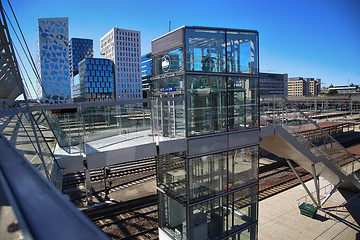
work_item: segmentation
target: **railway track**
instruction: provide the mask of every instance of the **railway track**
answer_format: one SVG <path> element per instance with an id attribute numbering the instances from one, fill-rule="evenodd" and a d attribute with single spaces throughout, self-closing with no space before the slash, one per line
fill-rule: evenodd
<path id="1" fill-rule="evenodd" d="M 158 239 L 158 224 L 157 201 L 157 194 L 125 202 L 102 206 L 95 209 L 90 209 L 83 211 L 94 223 L 113 239 L 138 239 L 141 235 L 141 239 Z"/>
<path id="2" fill-rule="evenodd" d="M 259 201 L 263 200 L 270 197 L 287 190 L 300 184 L 300 183 L 296 176 L 291 169 L 285 160 L 280 161 L 260 167 L 259 168 Z M 302 168 L 293 162 L 296 170 L 299 174 L 302 180 L 305 182 L 312 179 L 312 175 Z"/>
<path id="3" fill-rule="evenodd" d="M 130 162 L 120 163 L 115 165 L 109 166 L 110 174 L 106 175 L 106 179 L 110 179 L 128 176 L 129 175 L 139 174 L 147 172 L 156 170 L 156 162 L 154 158 L 144 159 Z M 76 186 L 85 182 L 85 176 L 83 172 L 78 173 L 65 175 L 63 179 L 63 189 L 71 188 Z M 103 169 L 90 170 L 90 178 L 92 183 L 100 182 L 104 180 L 104 174 Z"/>
<path id="4" fill-rule="evenodd" d="M 101 206 L 94 209 L 89 209 L 83 211 L 94 223 L 113 239 L 150 239 L 148 240 L 158 239 L 158 223 L 157 200 L 157 195 L 152 195 L 147 197 L 124 202 Z M 280 161 L 260 168 L 259 183 L 259 200 L 262 200 L 300 184 L 295 175 L 293 174 L 285 161 Z M 306 173 L 301 167 L 297 166 L 296 168 L 304 181 L 311 179 L 311 175 Z"/>

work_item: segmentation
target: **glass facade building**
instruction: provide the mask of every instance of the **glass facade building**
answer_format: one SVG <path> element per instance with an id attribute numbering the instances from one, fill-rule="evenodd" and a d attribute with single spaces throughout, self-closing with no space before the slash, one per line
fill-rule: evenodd
<path id="1" fill-rule="evenodd" d="M 69 57 L 70 67 L 70 71 L 71 77 L 72 77 L 76 76 L 79 72 L 78 63 L 85 58 L 92 58 L 93 56 L 93 40 L 91 39 L 71 38 L 69 47 L 70 53 Z"/>
<path id="2" fill-rule="evenodd" d="M 184 26 L 152 41 L 153 77 L 153 116 L 154 132 L 157 136 L 178 139 L 186 139 L 186 151 L 169 154 L 163 154 L 158 157 L 157 185 L 159 197 L 159 220 L 160 238 L 169 239 L 257 239 L 258 177 L 259 114 L 258 31 L 218 28 L 196 27 Z"/>
<path id="3" fill-rule="evenodd" d="M 80 99 L 77 99 L 77 101 L 100 101 L 109 100 L 114 98 L 114 66 L 112 61 L 108 59 L 90 58 L 86 58 L 79 62 L 79 70 L 80 92 Z"/>
<path id="4" fill-rule="evenodd" d="M 147 53 L 149 54 L 142 55 L 141 58 L 141 69 L 142 81 L 142 85 L 143 97 L 146 98 L 150 97 L 150 93 L 152 85 L 151 81 L 152 73 L 152 64 L 151 53 Z"/>
<path id="5" fill-rule="evenodd" d="M 38 36 L 37 43 L 37 65 L 41 80 L 41 85 L 37 81 L 37 90 L 36 90 L 38 98 L 46 101 L 50 101 L 54 100 L 59 101 L 63 101 L 70 98 L 71 94 L 70 83 L 69 60 L 69 42 L 68 37 L 69 33 L 68 28 L 68 18 L 40 18 L 38 21 L 38 27 L 37 32 Z"/>

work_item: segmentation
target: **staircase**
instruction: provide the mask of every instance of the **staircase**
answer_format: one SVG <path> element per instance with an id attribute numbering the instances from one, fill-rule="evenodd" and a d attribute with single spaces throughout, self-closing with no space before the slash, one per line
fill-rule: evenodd
<path id="1" fill-rule="evenodd" d="M 360 162 L 330 135 L 305 113 L 290 102 L 286 97 L 281 98 L 275 98 L 261 103 L 261 139 L 260 146 L 264 149 L 278 156 L 295 162 L 309 172 L 313 174 L 316 186 L 320 176 L 329 181 L 333 186 L 348 190 L 355 192 L 360 192 L 360 184 L 358 174 L 360 167 Z M 321 208 L 321 202 L 313 198 L 314 202 Z M 289 165 L 292 162 L 288 161 Z"/>

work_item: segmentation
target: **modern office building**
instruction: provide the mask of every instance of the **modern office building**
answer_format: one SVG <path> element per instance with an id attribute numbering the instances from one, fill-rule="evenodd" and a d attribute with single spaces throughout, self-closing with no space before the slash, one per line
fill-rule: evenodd
<path id="1" fill-rule="evenodd" d="M 289 78 L 288 83 L 288 96 L 304 96 L 305 94 L 305 83 L 304 79 L 300 78 Z"/>
<path id="2" fill-rule="evenodd" d="M 93 41 L 92 39 L 72 38 L 70 40 L 69 49 L 69 53 L 70 73 L 71 77 L 72 77 L 76 76 L 79 72 L 78 65 L 79 62 L 85 58 L 93 58 Z"/>
<path id="3" fill-rule="evenodd" d="M 71 94 L 70 85 L 69 60 L 68 35 L 68 18 L 40 18 L 38 21 L 38 27 L 37 32 L 38 36 L 37 43 L 37 61 L 38 69 L 41 79 L 42 84 L 38 84 L 37 89 L 37 94 L 40 99 L 44 100 L 48 99 L 61 100 L 70 99 Z"/>
<path id="4" fill-rule="evenodd" d="M 321 81 L 320 79 L 308 78 L 299 77 L 296 77 L 292 78 L 288 78 L 288 96 L 316 96 L 320 94 L 321 92 Z"/>
<path id="5" fill-rule="evenodd" d="M 153 77 L 153 113 L 154 133 L 158 136 L 186 141 L 186 151 L 174 153 L 168 148 L 158 156 L 157 186 L 159 197 L 159 239 L 225 239 L 229 237 L 251 239 L 257 239 L 258 180 L 259 118 L 258 105 L 259 101 L 258 88 L 258 32 L 247 30 L 183 26 L 152 41 Z"/>
<path id="6" fill-rule="evenodd" d="M 142 93 L 141 68 L 141 45 L 140 32 L 138 31 L 115 28 L 113 28 L 100 39 L 100 50 L 102 55 L 105 55 L 105 58 L 112 60 L 114 62 L 115 76 L 115 96 L 117 100 L 122 99 L 139 99 L 143 98 Z"/>
<path id="7" fill-rule="evenodd" d="M 307 93 L 306 91 L 306 96 L 318 96 L 321 92 L 321 80 L 319 79 L 310 78 L 306 78 L 305 81 L 307 88 L 306 86 Z"/>
<path id="8" fill-rule="evenodd" d="M 288 74 L 284 73 L 285 74 L 267 73 L 260 73 L 259 76 L 259 87 L 260 97 L 264 98 L 277 96 L 278 97 L 283 96 L 287 96 L 288 92 Z"/>
<path id="9" fill-rule="evenodd" d="M 107 100 L 114 99 L 114 68 L 113 63 L 110 59 L 92 58 L 86 58 L 79 62 L 79 70 L 80 92 L 80 99 L 76 100 L 87 101 L 102 101 Z"/>
<path id="10" fill-rule="evenodd" d="M 152 64 L 151 53 L 147 53 L 149 54 L 142 55 L 141 58 L 141 67 L 142 83 L 143 98 L 148 98 L 150 95 L 151 88 L 152 86 L 151 82 L 152 72 Z"/>

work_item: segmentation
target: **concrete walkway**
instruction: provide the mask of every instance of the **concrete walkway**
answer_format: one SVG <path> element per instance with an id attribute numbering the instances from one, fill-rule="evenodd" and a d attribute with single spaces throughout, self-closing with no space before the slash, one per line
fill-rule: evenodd
<path id="1" fill-rule="evenodd" d="M 337 207 L 346 201 L 338 191 L 325 203 L 324 207 L 329 213 L 318 211 L 317 216 L 313 219 L 300 214 L 297 200 L 307 195 L 305 190 L 300 184 L 299 186 L 264 200 L 259 203 L 259 223 L 258 232 L 259 240 L 305 240 L 312 239 L 323 240 L 336 239 L 340 240 L 353 239 L 351 240 L 360 239 L 360 228 L 345 207 Z M 314 184 L 312 180 L 306 183 L 310 191 L 314 191 Z M 328 185 L 326 180 L 320 178 L 320 187 Z M 307 202 L 311 204 L 311 200 L 307 196 Z M 304 202 L 306 198 L 302 198 L 300 203 Z"/>

